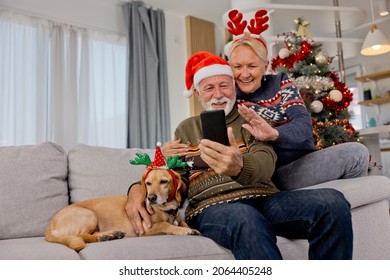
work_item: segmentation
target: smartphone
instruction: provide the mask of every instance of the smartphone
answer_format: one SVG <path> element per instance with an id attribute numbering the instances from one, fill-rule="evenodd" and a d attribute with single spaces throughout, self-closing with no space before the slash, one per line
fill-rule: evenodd
<path id="1" fill-rule="evenodd" d="M 218 142 L 224 145 L 229 146 L 229 141 L 227 133 L 227 128 L 225 114 L 224 110 L 210 110 L 201 112 L 200 117 L 202 126 L 203 138 Z"/>

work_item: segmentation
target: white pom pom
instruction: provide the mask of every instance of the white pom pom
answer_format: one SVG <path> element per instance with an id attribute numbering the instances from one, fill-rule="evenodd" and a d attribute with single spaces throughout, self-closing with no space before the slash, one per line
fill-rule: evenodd
<path id="1" fill-rule="evenodd" d="M 183 94 L 185 97 L 189 98 L 193 95 L 193 91 L 191 90 L 185 90 L 184 89 Z"/>
<path id="2" fill-rule="evenodd" d="M 331 90 L 329 94 L 330 99 L 336 102 L 340 102 L 341 101 L 343 97 L 341 92 L 339 90 L 335 89 L 333 90 Z"/>
<path id="3" fill-rule="evenodd" d="M 279 57 L 282 59 L 289 57 L 291 53 L 290 52 L 287 48 L 282 48 L 279 52 Z"/>
<path id="4" fill-rule="evenodd" d="M 226 57 L 228 57 L 230 48 L 232 44 L 233 41 L 228 42 L 226 45 L 225 43 L 224 49 L 224 53 Z"/>

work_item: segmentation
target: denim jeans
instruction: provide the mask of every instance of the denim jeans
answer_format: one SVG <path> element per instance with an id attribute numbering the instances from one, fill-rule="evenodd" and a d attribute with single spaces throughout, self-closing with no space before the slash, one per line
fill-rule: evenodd
<path id="1" fill-rule="evenodd" d="M 318 189 L 312 190 L 282 191 L 268 197 L 247 199 L 230 203 L 225 203 L 209 206 L 196 216 L 189 220 L 189 226 L 198 229 L 204 236 L 212 239 L 220 245 L 231 250 L 236 259 L 256 259 L 269 260 L 282 259 L 282 256 L 276 244 L 276 235 L 292 239 L 307 239 L 309 243 L 309 250 L 308 255 L 309 259 L 335 260 L 344 259 L 352 259 L 353 237 L 350 207 L 349 203 L 340 192 L 332 189 Z"/>
<path id="2" fill-rule="evenodd" d="M 354 178 L 368 175 L 369 157 L 368 149 L 362 143 L 351 142 L 336 145 L 317 151 L 308 154 L 289 164 L 280 167 L 274 172 L 273 181 L 278 188 L 282 190 L 291 190 L 305 187 L 333 180 L 340 179 Z"/>

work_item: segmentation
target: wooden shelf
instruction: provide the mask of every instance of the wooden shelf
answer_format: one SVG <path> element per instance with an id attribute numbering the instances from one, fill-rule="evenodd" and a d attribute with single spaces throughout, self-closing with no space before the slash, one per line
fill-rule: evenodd
<path id="1" fill-rule="evenodd" d="M 364 135 L 376 134 L 381 135 L 385 135 L 387 136 L 390 132 L 390 125 L 384 125 L 382 126 L 378 126 L 374 127 L 364 128 L 358 130 L 359 134 L 359 135 L 363 136 Z"/>
<path id="2" fill-rule="evenodd" d="M 357 104 L 367 106 L 374 105 L 380 105 L 388 103 L 390 103 L 390 96 L 387 96 L 387 97 L 372 99 L 373 100 L 368 100 L 362 101 Z"/>
<path id="3" fill-rule="evenodd" d="M 385 70 L 387 71 L 378 72 L 362 76 L 354 78 L 357 80 L 361 82 L 368 82 L 374 80 L 378 80 L 386 78 L 390 78 L 390 70 Z"/>

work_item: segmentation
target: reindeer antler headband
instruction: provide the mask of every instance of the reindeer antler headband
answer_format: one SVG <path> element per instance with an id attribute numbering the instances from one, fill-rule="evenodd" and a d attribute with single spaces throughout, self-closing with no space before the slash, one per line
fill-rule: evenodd
<path id="1" fill-rule="evenodd" d="M 148 172 L 149 171 L 155 169 L 165 169 L 169 170 L 176 167 L 182 167 L 191 166 L 193 162 L 187 162 L 180 160 L 179 155 L 173 157 L 169 156 L 166 162 L 165 162 L 161 149 L 161 144 L 159 141 L 156 146 L 154 161 L 152 162 L 148 154 L 146 153 L 142 154 L 140 153 L 136 153 L 136 158 L 129 161 L 130 164 L 135 165 L 145 165 Z"/>
<path id="2" fill-rule="evenodd" d="M 260 41 L 264 46 L 267 49 L 266 43 L 264 41 L 260 36 L 261 33 L 268 29 L 269 25 L 266 23 L 269 21 L 269 17 L 267 15 L 267 10 L 259 10 L 255 13 L 254 18 L 250 19 L 249 25 L 247 27 L 247 21 L 243 19 L 243 14 L 237 10 L 233 8 L 228 14 L 229 20 L 227 24 L 229 28 L 228 32 L 236 36 L 235 41 L 245 37 L 245 28 L 247 28 L 250 33 L 250 36 Z"/>
<path id="3" fill-rule="evenodd" d="M 148 175 L 152 170 L 159 169 L 164 169 L 168 171 L 171 176 L 173 180 L 173 184 L 174 186 L 172 191 L 168 198 L 168 202 L 172 200 L 175 194 L 178 187 L 178 183 L 176 177 L 171 169 L 175 167 L 182 167 L 191 166 L 193 162 L 184 162 L 179 159 L 179 154 L 173 157 L 169 156 L 166 162 L 165 161 L 161 149 L 161 142 L 157 142 L 154 160 L 153 163 L 147 153 L 142 154 L 140 153 L 136 153 L 136 158 L 129 161 L 130 164 L 135 165 L 146 165 L 146 171 L 143 176 L 143 179 L 146 179 Z"/>

